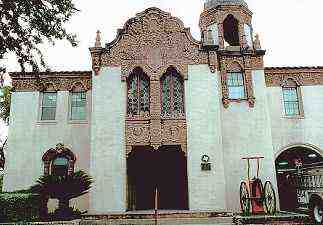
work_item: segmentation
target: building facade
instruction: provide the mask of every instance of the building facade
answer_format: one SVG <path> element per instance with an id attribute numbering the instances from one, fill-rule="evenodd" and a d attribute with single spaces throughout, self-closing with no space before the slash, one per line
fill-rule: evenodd
<path id="1" fill-rule="evenodd" d="M 320 158 L 323 145 L 320 113 L 322 105 L 320 100 L 323 95 L 323 68 L 265 68 L 263 61 L 265 50 L 261 49 L 259 38 L 252 33 L 252 14 L 244 0 L 211 0 L 206 3 L 200 18 L 201 40 L 195 40 L 179 19 L 157 8 L 149 8 L 128 20 L 112 42 L 102 46 L 98 32 L 94 48 L 90 48 L 93 71 L 22 73 L 10 73 L 15 91 L 12 96 L 10 125 L 4 189 L 10 191 L 29 187 L 40 175 L 54 173 L 70 174 L 79 169 L 89 172 L 95 181 L 90 193 L 74 201 L 75 206 L 97 213 L 118 212 L 152 209 L 154 205 L 155 188 L 159 193 L 159 209 L 232 211 L 239 211 L 239 183 L 247 177 L 247 167 L 243 157 L 262 156 L 260 177 L 273 183 L 277 192 L 277 177 L 286 170 L 276 170 L 282 162 L 275 160 L 288 149 L 307 149 L 312 152 L 312 158 Z M 293 159 L 287 162 L 293 165 Z"/>

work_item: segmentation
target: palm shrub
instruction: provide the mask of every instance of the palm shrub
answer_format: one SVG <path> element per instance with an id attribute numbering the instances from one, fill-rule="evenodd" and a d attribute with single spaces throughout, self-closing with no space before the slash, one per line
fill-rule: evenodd
<path id="1" fill-rule="evenodd" d="M 90 189 L 93 182 L 93 178 L 86 173 L 87 172 L 82 171 L 78 171 L 70 175 L 66 176 L 50 175 L 46 175 L 42 176 L 37 180 L 37 184 L 31 187 L 31 192 L 39 194 L 45 198 L 49 198 L 58 199 L 59 203 L 57 213 L 62 219 L 70 217 L 71 211 L 69 205 L 70 200 L 78 197 L 88 193 Z"/>

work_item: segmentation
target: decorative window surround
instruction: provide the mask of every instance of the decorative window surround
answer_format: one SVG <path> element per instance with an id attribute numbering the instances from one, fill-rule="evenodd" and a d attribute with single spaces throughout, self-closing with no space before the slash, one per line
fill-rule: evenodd
<path id="1" fill-rule="evenodd" d="M 222 88 L 222 98 L 223 106 L 228 109 L 230 102 L 235 102 L 239 103 L 244 101 L 248 101 L 249 107 L 253 108 L 255 104 L 255 98 L 253 93 L 252 76 L 252 70 L 248 69 L 243 70 L 243 68 L 239 62 L 230 60 L 225 60 L 220 72 Z M 227 80 L 227 74 L 228 72 L 232 72 L 243 73 L 245 92 L 245 98 L 237 99 L 230 99 L 229 96 L 229 90 Z"/>
<path id="2" fill-rule="evenodd" d="M 147 118 L 150 114 L 150 86 L 149 77 L 145 74 L 141 68 L 135 68 L 131 74 L 128 78 L 127 87 L 127 114 L 129 118 L 138 118 L 142 117 Z"/>
<path id="3" fill-rule="evenodd" d="M 44 175 L 49 175 L 51 171 L 51 167 L 52 161 L 56 159 L 58 157 L 64 157 L 68 159 L 68 175 L 70 175 L 74 173 L 74 169 L 76 158 L 74 154 L 71 150 L 64 146 L 65 145 L 60 143 L 56 145 L 56 148 L 48 149 L 50 150 L 46 151 L 42 158 L 42 160 L 44 163 Z"/>
<path id="4" fill-rule="evenodd" d="M 304 118 L 304 111 L 303 107 L 302 98 L 300 87 L 296 81 L 292 78 L 286 78 L 282 84 L 282 96 L 284 112 L 284 118 L 296 119 L 300 119 Z"/>
<path id="5" fill-rule="evenodd" d="M 162 118 L 165 119 L 175 119 L 179 117 L 181 118 L 185 117 L 184 105 L 184 82 L 182 78 L 175 68 L 170 67 L 161 79 L 161 106 Z"/>

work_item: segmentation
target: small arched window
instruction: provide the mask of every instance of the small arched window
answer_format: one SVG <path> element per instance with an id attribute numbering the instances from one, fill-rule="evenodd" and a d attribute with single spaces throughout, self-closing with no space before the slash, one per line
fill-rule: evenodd
<path id="1" fill-rule="evenodd" d="M 231 46 L 239 46 L 239 22 L 233 15 L 229 14 L 223 22 L 224 39 L 227 44 Z"/>
<path id="2" fill-rule="evenodd" d="M 176 69 L 171 67 L 167 71 L 162 77 L 161 79 L 162 111 L 162 116 L 165 117 L 184 116 L 184 83 L 183 79 L 177 71 Z"/>
<path id="3" fill-rule="evenodd" d="M 68 175 L 69 163 L 67 158 L 63 156 L 58 156 L 52 161 L 51 166 L 51 175 L 63 176 L 67 176 Z"/>
<path id="4" fill-rule="evenodd" d="M 245 87 L 244 74 L 239 64 L 235 63 L 234 63 L 228 71 L 227 74 L 227 79 L 228 95 L 229 99 L 235 100 L 244 99 L 246 98 Z"/>
<path id="5" fill-rule="evenodd" d="M 74 167 L 76 159 L 76 157 L 72 151 L 64 146 L 64 145 L 60 143 L 56 145 L 56 148 L 52 148 L 46 151 L 42 158 L 42 160 L 44 163 L 44 175 L 54 174 L 56 175 L 63 176 L 70 175 L 74 173 Z"/>
<path id="6" fill-rule="evenodd" d="M 127 110 L 128 116 L 140 116 L 138 115 L 144 116 L 149 115 L 150 101 L 150 84 L 149 79 L 146 74 L 145 74 L 141 68 L 136 68 L 129 77 L 128 82 L 128 105 Z"/>
<path id="7" fill-rule="evenodd" d="M 282 89 L 283 94 L 283 98 L 285 114 L 287 116 L 300 116 L 301 114 L 301 106 L 300 102 L 301 97 L 299 88 L 296 82 L 292 79 L 287 79 L 284 83 Z"/>

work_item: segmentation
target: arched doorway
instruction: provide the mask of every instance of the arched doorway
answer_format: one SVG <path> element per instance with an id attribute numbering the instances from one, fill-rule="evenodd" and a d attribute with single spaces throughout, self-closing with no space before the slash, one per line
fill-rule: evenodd
<path id="1" fill-rule="evenodd" d="M 163 146 L 158 149 L 158 151 L 154 151 L 152 147 L 148 146 L 142 146 L 140 147 L 134 147 L 127 160 L 128 192 L 128 210 L 145 210 L 154 209 L 155 190 L 158 189 L 159 197 L 158 209 L 188 209 L 187 173 L 187 165 L 186 157 L 180 146 Z"/>
<path id="2" fill-rule="evenodd" d="M 297 167 L 300 166 L 303 168 L 309 167 L 318 166 L 323 164 L 323 158 L 321 154 L 316 150 L 310 147 L 303 145 L 290 147 L 284 150 L 279 154 L 275 161 L 277 182 L 280 201 L 280 206 L 281 210 L 289 211 L 293 211 L 299 207 L 297 200 L 297 195 L 296 190 L 293 184 L 292 179 L 293 175 L 297 172 Z"/>

